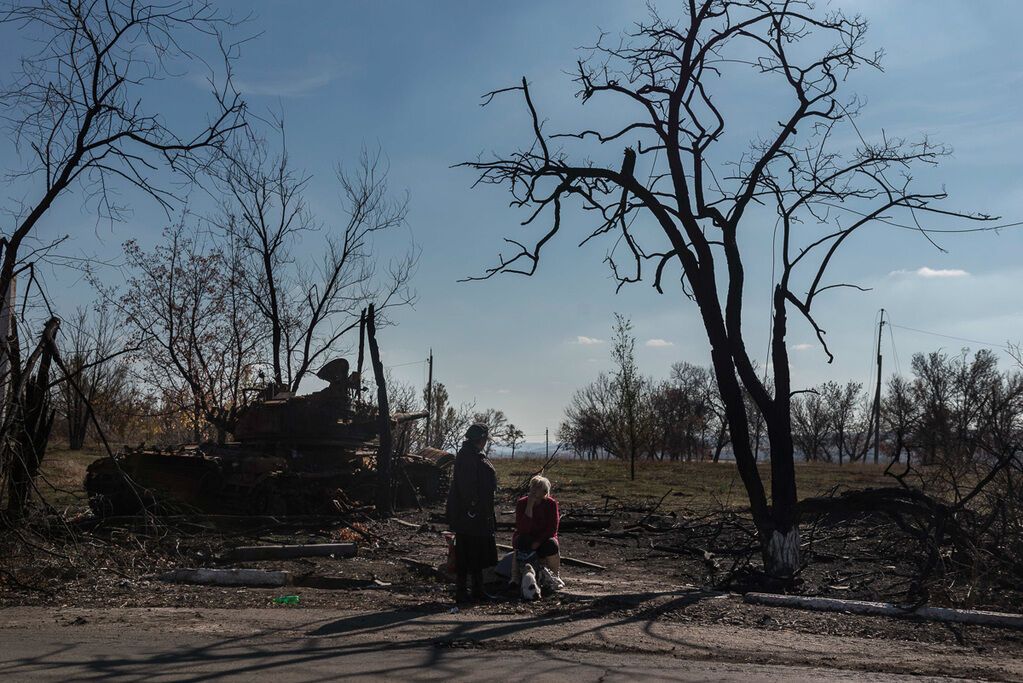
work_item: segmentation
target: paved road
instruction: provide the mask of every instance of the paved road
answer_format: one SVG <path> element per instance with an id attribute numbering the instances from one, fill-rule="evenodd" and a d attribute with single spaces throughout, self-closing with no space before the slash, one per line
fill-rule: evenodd
<path id="1" fill-rule="evenodd" d="M 799 667 L 720 663 L 680 660 L 670 656 L 578 651 L 500 651 L 445 645 L 378 648 L 324 642 L 312 639 L 304 643 L 281 643 L 265 638 L 248 637 L 226 642 L 215 638 L 177 634 L 154 641 L 134 640 L 128 631 L 115 642 L 80 631 L 68 640 L 37 634 L 4 634 L 0 639 L 2 669 L 11 681 L 111 680 L 116 681 L 204 681 L 214 679 L 264 681 L 394 680 L 413 681 L 459 680 L 495 680 L 626 681 L 647 680 L 747 682 L 754 681 L 920 681 L 920 677 L 898 677 Z"/>
<path id="2" fill-rule="evenodd" d="M 560 680 L 626 681 L 641 680 L 713 681 L 921 681 L 945 679 L 871 672 L 859 659 L 846 664 L 813 659 L 818 665 L 768 664 L 736 660 L 719 642 L 726 632 L 706 634 L 707 642 L 696 642 L 691 633 L 680 633 L 677 647 L 666 645 L 656 652 L 646 651 L 625 632 L 600 631 L 605 622 L 596 621 L 573 624 L 573 635 L 594 634 L 563 640 L 561 625 L 520 619 L 495 620 L 467 615 L 392 613 L 355 613 L 347 615 L 309 610 L 187 610 L 183 609 L 69 610 L 15 608 L 0 610 L 0 670 L 5 681 L 111 680 L 116 681 L 203 681 L 217 679 L 255 681 L 400 680 Z"/>

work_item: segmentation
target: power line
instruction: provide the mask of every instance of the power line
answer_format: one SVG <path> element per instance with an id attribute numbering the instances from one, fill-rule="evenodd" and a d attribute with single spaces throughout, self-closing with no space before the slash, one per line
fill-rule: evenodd
<path id="1" fill-rule="evenodd" d="M 892 352 L 894 357 L 896 368 L 897 375 L 901 375 L 901 367 L 899 358 L 896 347 L 894 336 L 892 329 L 893 324 L 889 314 L 889 334 L 892 348 Z"/>
<path id="2" fill-rule="evenodd" d="M 400 364 L 385 366 L 389 369 L 404 367 L 414 365 L 421 364 L 425 364 L 429 362 L 426 360 L 420 360 L 422 361 L 417 361 L 404 363 Z"/>
<path id="3" fill-rule="evenodd" d="M 973 339 L 959 337 L 900 325 L 890 323 L 892 327 L 897 327 L 901 329 L 934 336 L 975 344 L 991 347 L 996 347 L 1005 350 L 1009 350 L 1008 346 L 1004 344 L 1000 344 Z"/>

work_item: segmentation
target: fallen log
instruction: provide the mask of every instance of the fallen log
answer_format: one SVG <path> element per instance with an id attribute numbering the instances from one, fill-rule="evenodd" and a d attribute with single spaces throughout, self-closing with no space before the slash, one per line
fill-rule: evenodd
<path id="1" fill-rule="evenodd" d="M 561 559 L 561 564 L 602 571 L 608 569 L 604 566 L 570 557 L 562 556 Z M 513 547 L 505 544 L 496 544 L 498 548 L 505 551 L 509 551 L 513 550 Z"/>
<path id="2" fill-rule="evenodd" d="M 357 553 L 357 544 L 349 543 L 312 544 L 302 545 L 247 546 L 237 547 L 225 553 L 224 559 L 235 561 L 250 561 L 272 559 L 288 559 L 306 557 L 325 557 L 330 556 L 348 558 L 355 557 Z"/>
<path id="3" fill-rule="evenodd" d="M 291 579 L 290 573 L 286 571 L 273 571 L 249 569 L 178 568 L 160 575 L 159 579 L 166 582 L 211 585 L 240 586 L 284 586 L 289 584 Z"/>
<path id="4" fill-rule="evenodd" d="M 293 578 L 292 585 L 299 587 L 333 590 L 375 589 L 388 587 L 392 584 L 375 579 L 358 579 L 346 577 L 315 575 L 304 575 Z"/>
<path id="5" fill-rule="evenodd" d="M 746 593 L 743 598 L 748 603 L 779 607 L 785 607 L 821 611 L 843 612 L 866 615 L 902 618 L 913 618 L 944 622 L 952 622 L 1019 629 L 1023 629 L 1023 615 L 988 611 L 934 607 L 905 607 L 892 603 L 876 602 L 831 598 L 755 593 Z"/>

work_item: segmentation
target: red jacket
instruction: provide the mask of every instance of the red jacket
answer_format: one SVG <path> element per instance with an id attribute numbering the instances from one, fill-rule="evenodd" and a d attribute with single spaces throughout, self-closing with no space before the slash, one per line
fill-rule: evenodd
<path id="1" fill-rule="evenodd" d="M 513 541 L 513 545 L 520 534 L 528 534 L 534 542 L 541 542 L 552 538 L 556 540 L 559 526 L 559 508 L 557 500 L 549 496 L 534 505 L 531 517 L 526 515 L 527 496 L 523 496 L 516 503 L 516 525 Z"/>

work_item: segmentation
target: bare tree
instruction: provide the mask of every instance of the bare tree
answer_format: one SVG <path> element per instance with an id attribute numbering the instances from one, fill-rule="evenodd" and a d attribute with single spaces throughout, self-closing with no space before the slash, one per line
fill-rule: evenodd
<path id="1" fill-rule="evenodd" d="M 504 433 L 507 422 L 507 417 L 502 410 L 491 408 L 473 413 L 472 418 L 473 423 L 487 425 L 489 437 L 488 446 L 493 443 L 502 441 L 504 437 Z"/>
<path id="2" fill-rule="evenodd" d="M 145 384 L 157 391 L 176 386 L 179 391 L 163 392 L 164 396 L 182 400 L 179 410 L 192 417 L 194 440 L 202 440 L 204 423 L 212 425 L 220 442 L 233 430 L 238 410 L 244 404 L 244 390 L 256 384 L 258 334 L 254 309 L 238 285 L 241 273 L 237 252 L 208 241 L 202 234 L 182 222 L 164 232 L 165 241 L 147 253 L 131 240 L 125 246 L 127 269 L 131 275 L 124 293 L 115 301 L 141 352 L 138 362 Z"/>
<path id="3" fill-rule="evenodd" d="M 666 454 L 670 460 L 703 458 L 708 448 L 720 455 L 718 434 L 720 427 L 715 410 L 716 387 L 709 369 L 684 362 L 673 364 L 669 379 L 656 385 L 651 392 L 650 407 L 652 412 L 653 430 L 651 448 L 661 460 Z"/>
<path id="4" fill-rule="evenodd" d="M 524 432 L 513 424 L 509 423 L 502 434 L 502 444 L 511 448 L 511 457 L 514 458 L 517 446 L 523 443 L 525 437 Z"/>
<path id="5" fill-rule="evenodd" d="M 807 461 L 832 460 L 828 445 L 831 441 L 831 422 L 828 408 L 820 390 L 813 390 L 792 399 L 792 432 L 794 444 L 803 454 Z"/>
<path id="6" fill-rule="evenodd" d="M 213 222 L 242 252 L 243 274 L 240 283 L 258 313 L 266 342 L 265 357 L 277 387 L 296 393 L 311 367 L 328 360 L 343 335 L 360 325 L 360 313 L 370 302 L 375 304 L 378 326 L 386 322 L 383 315 L 391 307 L 410 304 L 415 297 L 408 285 L 417 259 L 414 247 L 388 265 L 386 271 L 372 240 L 404 226 L 407 213 L 407 198 L 396 200 L 389 195 L 386 167 L 381 154 L 363 150 L 353 171 L 337 166 L 336 177 L 341 194 L 343 225 L 322 225 L 311 212 L 304 196 L 310 177 L 293 169 L 287 152 L 283 124 L 277 124 L 282 142 L 279 156 L 270 156 L 268 143 L 250 131 L 246 141 L 235 150 L 219 176 L 225 193 L 220 212 Z M 312 268 L 306 259 L 296 260 L 294 250 L 300 241 L 318 232 L 324 234 L 321 262 Z"/>
<path id="7" fill-rule="evenodd" d="M 575 392 L 565 411 L 565 419 L 559 428 L 558 437 L 562 442 L 569 444 L 575 452 L 590 459 L 596 459 L 601 455 L 612 455 L 620 457 L 616 443 L 612 407 L 615 397 L 612 380 L 606 373 L 600 373 L 595 381 Z"/>
<path id="8" fill-rule="evenodd" d="M 911 455 L 913 445 L 910 437 L 916 430 L 919 417 L 919 407 L 913 397 L 913 388 L 911 383 L 904 378 L 894 374 L 889 380 L 887 390 L 882 401 L 881 414 L 881 427 L 894 441 L 890 448 L 891 462 L 899 462 L 904 451 L 908 461 Z"/>
<path id="9" fill-rule="evenodd" d="M 607 261 L 620 286 L 638 281 L 653 268 L 653 285 L 661 292 L 665 275 L 681 270 L 682 292 L 699 307 L 728 420 L 733 454 L 749 498 L 768 574 L 791 577 L 800 563 L 790 404 L 792 392 L 786 340 L 790 312 L 807 319 L 830 358 L 813 306 L 821 294 L 849 284 L 828 282 L 827 273 L 841 247 L 864 226 L 880 221 L 899 224 L 900 213 L 923 233 L 922 219 L 929 214 L 957 215 L 934 206 L 946 194 L 913 190 L 908 169 L 934 163 L 948 151 L 925 139 L 915 142 L 886 137 L 843 151 L 835 134 L 857 114 L 857 100 L 840 101 L 837 93 L 852 69 L 879 65 L 880 54 L 863 52 L 867 21 L 835 11 L 821 16 L 808 2 L 763 0 L 690 0 L 680 21 L 653 16 L 617 42 L 602 37 L 578 65 L 576 81 L 583 104 L 606 97 L 636 109 L 637 116 L 609 130 L 580 130 L 548 135 L 527 83 L 486 94 L 485 105 L 503 92 L 521 93 L 530 117 L 532 140 L 518 152 L 465 164 L 481 173 L 477 183 L 506 185 L 530 226 L 548 212 L 552 221 L 536 240 L 508 239 L 514 251 L 480 277 L 506 272 L 530 275 L 536 271 L 543 249 L 562 229 L 562 213 L 571 201 L 596 216 L 596 227 L 582 242 L 610 234 L 625 256 L 611 249 Z M 747 351 L 744 329 L 745 267 L 749 259 L 763 254 L 761 245 L 739 236 L 762 230 L 766 216 L 755 208 L 769 205 L 777 226 L 776 279 L 772 291 L 771 368 L 774 386 L 769 391 Z M 764 110 L 765 127 L 746 153 L 727 162 L 720 141 L 731 113 L 715 95 L 731 78 L 751 70 L 790 100 L 782 112 Z M 742 391 L 746 390 L 765 421 L 771 463 L 770 502 L 757 467 Z M 619 147 L 626 136 L 640 138 L 636 148 L 626 147 L 620 166 L 603 164 L 588 154 L 597 145 Z M 637 167 L 640 156 L 652 159 L 647 175 Z M 647 217 L 642 231 L 631 226 L 640 213 Z M 622 109 L 616 106 L 610 118 L 617 123 Z"/>
<path id="10" fill-rule="evenodd" d="M 827 382 L 819 388 L 826 411 L 833 445 L 840 465 L 847 459 L 850 463 L 865 455 L 867 442 L 869 438 L 869 431 L 863 417 L 866 413 L 866 408 L 862 403 L 862 384 L 857 382 L 848 382 L 844 385 L 840 385 L 836 382 Z"/>
<path id="11" fill-rule="evenodd" d="M 125 353 L 132 349 L 123 347 L 124 340 L 119 338 L 116 332 L 117 328 L 107 307 L 101 306 L 91 318 L 87 310 L 79 309 L 70 323 L 65 325 L 66 342 L 61 354 L 69 372 L 78 385 L 77 391 L 68 380 L 58 383 L 58 411 L 66 421 L 69 450 L 79 450 L 83 448 L 94 410 L 102 412 L 97 416 L 102 424 L 112 425 L 116 418 L 123 422 L 127 416 L 125 410 L 133 400 L 129 395 L 132 389 L 129 380 L 129 369 Z"/>
<path id="12" fill-rule="evenodd" d="M 14 26 L 39 48 L 21 58 L 19 70 L 0 89 L 3 123 L 25 164 L 8 175 L 26 188 L 25 197 L 12 207 L 13 223 L 0 240 L 0 301 L 8 301 L 18 275 L 27 278 L 26 291 L 35 281 L 34 263 L 48 252 L 33 244 L 39 223 L 62 196 L 77 189 L 104 219 L 119 220 L 129 209 L 118 200 L 117 187 L 131 187 L 168 209 L 178 200 L 170 183 L 159 183 L 161 169 L 192 179 L 221 152 L 231 132 L 241 126 L 242 103 L 231 85 L 229 64 L 233 49 L 221 37 L 233 25 L 206 2 L 182 0 L 161 4 L 123 0 L 36 0 L 5 4 L 0 11 L 0 23 Z M 226 69 L 219 81 L 211 72 L 212 112 L 188 131 L 170 127 L 158 111 L 149 106 L 148 94 L 156 83 L 179 75 L 185 63 L 197 64 L 203 57 L 185 42 L 197 45 L 206 37 Z M 6 410 L 27 415 L 26 395 L 17 393 L 28 387 L 14 375 L 28 376 L 29 368 L 15 323 L 0 343 L 0 353 L 13 376 L 7 381 Z M 11 463 L 23 457 L 4 432 L 5 454 L 0 463 Z"/>
<path id="13" fill-rule="evenodd" d="M 435 448 L 452 451 L 456 451 L 461 444 L 468 428 L 472 423 L 476 408 L 475 402 L 460 404 L 457 408 L 449 403 L 450 398 L 447 390 L 443 383 L 435 381 L 433 386 L 432 421 L 430 440 L 426 445 Z M 426 389 L 424 389 L 424 403 L 425 399 Z"/>

